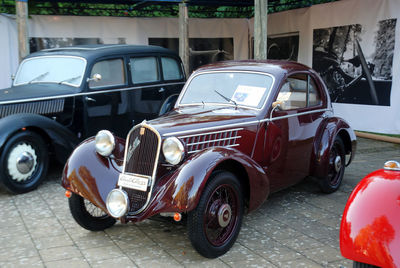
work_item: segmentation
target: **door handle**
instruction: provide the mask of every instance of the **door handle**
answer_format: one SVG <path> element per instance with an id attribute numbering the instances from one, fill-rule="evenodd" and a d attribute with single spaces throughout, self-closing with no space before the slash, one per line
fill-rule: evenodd
<path id="1" fill-rule="evenodd" d="M 85 97 L 85 100 L 88 102 L 96 102 L 96 100 L 92 98 L 88 97 Z"/>
<path id="2" fill-rule="evenodd" d="M 165 88 L 161 88 L 157 91 L 160 93 L 164 92 L 165 90 Z"/>

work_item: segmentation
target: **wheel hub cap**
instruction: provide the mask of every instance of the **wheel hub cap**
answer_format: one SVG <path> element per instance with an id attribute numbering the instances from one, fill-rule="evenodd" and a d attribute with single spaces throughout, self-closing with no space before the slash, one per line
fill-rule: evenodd
<path id="1" fill-rule="evenodd" d="M 22 174 L 26 174 L 30 172 L 32 169 L 34 165 L 34 159 L 31 153 L 27 152 L 23 152 L 17 159 L 16 166 L 17 170 Z"/>
<path id="2" fill-rule="evenodd" d="M 342 164 L 341 158 L 340 156 L 336 156 L 335 161 L 334 159 L 334 163 L 335 171 L 338 172 L 341 170 Z"/>
<path id="3" fill-rule="evenodd" d="M 224 204 L 219 208 L 218 213 L 218 222 L 221 227 L 226 227 L 229 223 L 231 219 L 232 215 L 232 211 L 230 205 L 228 204 Z"/>

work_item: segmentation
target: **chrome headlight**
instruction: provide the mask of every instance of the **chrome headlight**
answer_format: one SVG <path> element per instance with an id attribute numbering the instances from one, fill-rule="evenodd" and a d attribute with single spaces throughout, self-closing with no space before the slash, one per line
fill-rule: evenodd
<path id="1" fill-rule="evenodd" d="M 108 194 L 106 202 L 107 209 L 111 216 L 115 218 L 119 218 L 125 215 L 128 209 L 129 201 L 127 194 L 123 191 L 119 189 L 114 189 Z"/>
<path id="2" fill-rule="evenodd" d="M 384 164 L 384 169 L 387 170 L 391 170 L 400 171 L 400 163 L 396 161 L 392 160 L 388 161 Z"/>
<path id="3" fill-rule="evenodd" d="M 185 149 L 184 151 L 184 146 L 180 140 L 175 137 L 170 137 L 165 140 L 164 140 L 162 148 L 164 156 L 167 162 L 171 164 L 175 165 L 181 162 L 182 158 L 183 160 Z"/>
<path id="4" fill-rule="evenodd" d="M 113 135 L 110 131 L 106 130 L 102 130 L 97 133 L 97 134 L 95 138 L 95 142 L 96 150 L 99 154 L 103 156 L 110 156 L 115 147 L 115 139 Z"/>

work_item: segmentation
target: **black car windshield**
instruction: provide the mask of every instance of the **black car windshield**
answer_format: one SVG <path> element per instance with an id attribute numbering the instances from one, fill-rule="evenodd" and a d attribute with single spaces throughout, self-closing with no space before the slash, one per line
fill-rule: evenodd
<path id="1" fill-rule="evenodd" d="M 86 66 L 86 60 L 80 57 L 64 56 L 45 56 L 39 57 L 29 58 L 23 61 L 19 67 L 14 81 L 14 85 L 28 84 L 33 83 L 53 83 L 66 84 L 77 87 L 81 84 Z"/>
<path id="2" fill-rule="evenodd" d="M 238 106 L 244 106 L 261 109 L 271 89 L 274 80 L 271 75 L 249 72 L 214 72 L 210 73 L 203 73 L 196 76 L 190 81 L 180 101 L 179 105 L 189 105 L 198 104 L 202 105 L 211 104 L 218 104 Z"/>

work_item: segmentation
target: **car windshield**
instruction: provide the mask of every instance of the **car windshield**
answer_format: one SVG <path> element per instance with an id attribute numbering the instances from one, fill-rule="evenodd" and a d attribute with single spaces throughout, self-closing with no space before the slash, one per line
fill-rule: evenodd
<path id="1" fill-rule="evenodd" d="M 246 72 L 214 72 L 212 73 L 205 73 L 195 76 L 189 83 L 183 96 L 180 101 L 180 105 L 190 105 L 197 104 L 204 105 L 209 104 L 238 105 L 261 109 L 270 91 L 273 81 L 273 77 L 270 75 L 258 73 Z"/>
<path id="2" fill-rule="evenodd" d="M 14 85 L 28 84 L 33 83 L 54 83 L 65 84 L 77 87 L 81 84 L 86 66 L 86 60 L 80 57 L 60 56 L 51 56 L 45 57 L 28 58 L 22 62 L 18 70 L 14 81 Z"/>

